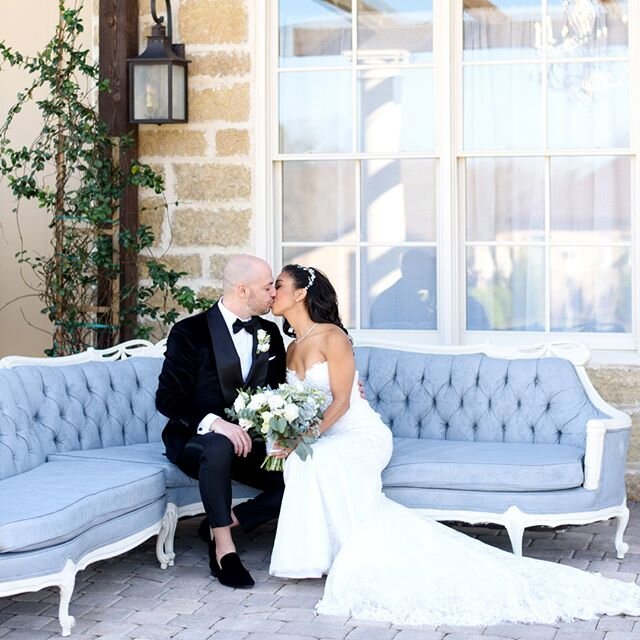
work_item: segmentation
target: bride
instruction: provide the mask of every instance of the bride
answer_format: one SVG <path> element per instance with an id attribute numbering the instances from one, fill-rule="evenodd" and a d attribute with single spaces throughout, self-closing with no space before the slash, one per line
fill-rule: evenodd
<path id="1" fill-rule="evenodd" d="M 273 314 L 285 317 L 285 332 L 293 330 L 295 338 L 287 350 L 288 381 L 299 380 L 325 391 L 329 400 L 319 429 L 321 436 L 313 445 L 313 456 L 303 461 L 296 455 L 287 458 L 284 472 L 286 486 L 270 564 L 271 575 L 293 578 L 317 578 L 328 574 L 324 595 L 316 607 L 319 613 L 393 622 L 397 624 L 460 625 L 489 625 L 505 622 L 548 623 L 624 613 L 640 616 L 640 587 L 562 565 L 517 556 L 489 546 L 393 502 L 382 494 L 381 474 L 392 453 L 392 433 L 359 393 L 352 344 L 339 316 L 335 289 L 318 269 L 288 264 L 277 278 Z M 287 457 L 290 451 L 282 450 L 273 455 Z"/>

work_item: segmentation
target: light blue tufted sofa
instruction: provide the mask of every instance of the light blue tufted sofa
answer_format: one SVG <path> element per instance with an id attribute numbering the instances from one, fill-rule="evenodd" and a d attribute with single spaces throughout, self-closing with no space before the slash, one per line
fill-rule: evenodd
<path id="1" fill-rule="evenodd" d="M 68 635 L 75 621 L 68 611 L 76 573 L 94 561 L 118 555 L 157 535 L 156 553 L 163 569 L 174 563 L 173 538 L 178 517 L 203 512 L 197 484 L 166 459 L 160 437 L 166 419 L 155 410 L 155 394 L 165 346 L 136 341 L 105 351 L 92 350 L 75 356 L 54 359 L 11 357 L 0 360 L 0 597 L 50 586 L 60 587 L 59 617 L 63 635 Z M 251 488 L 235 485 L 233 498 L 240 499 L 256 494 Z"/>
<path id="2" fill-rule="evenodd" d="M 556 344 L 520 351 L 481 347 L 432 349 L 419 354 L 414 346 L 401 347 L 380 344 L 355 348 L 360 379 L 364 380 L 367 398 L 394 433 L 394 453 L 382 476 L 386 496 L 439 520 L 500 523 L 507 528 L 514 553 L 521 555 L 524 528 L 535 525 L 583 524 L 616 517 L 615 548 L 620 559 L 629 548 L 622 538 L 628 519 L 624 473 L 631 423 L 630 417 L 608 405 L 592 387 L 584 368 L 590 356 L 586 347 L 574 344 Z"/>
<path id="3" fill-rule="evenodd" d="M 435 519 L 501 523 L 508 529 L 514 552 L 521 553 L 523 528 L 536 524 L 555 525 L 618 518 L 615 545 L 620 558 L 628 550 L 622 539 L 628 518 L 624 481 L 624 470 L 631 418 L 607 405 L 594 390 L 583 369 L 589 353 L 579 346 L 555 345 L 523 351 L 503 351 L 490 348 L 424 349 L 411 345 L 374 343 L 355 347 L 357 364 L 368 398 L 394 433 L 394 454 L 382 477 L 386 495 Z M 203 513 L 197 484 L 165 459 L 160 436 L 165 420 L 155 409 L 155 392 L 165 346 L 136 341 L 104 351 L 94 351 L 58 359 L 10 357 L 0 360 L 0 597 L 53 585 L 60 587 L 59 619 L 65 636 L 75 623 L 68 611 L 76 573 L 94 561 L 120 554 L 157 534 L 156 553 L 163 569 L 174 563 L 173 540 L 178 517 Z M 251 488 L 235 485 L 234 499 L 243 499 L 255 493 Z"/>

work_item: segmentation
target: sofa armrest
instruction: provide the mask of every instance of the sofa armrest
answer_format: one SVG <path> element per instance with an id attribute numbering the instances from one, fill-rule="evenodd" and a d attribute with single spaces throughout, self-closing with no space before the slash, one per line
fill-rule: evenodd
<path id="1" fill-rule="evenodd" d="M 608 432 L 627 430 L 631 429 L 631 421 L 629 416 L 623 414 L 618 417 L 602 419 L 602 418 L 588 420 L 586 427 L 586 439 L 584 463 L 584 480 L 583 487 L 588 490 L 597 490 L 600 485 L 604 452 L 605 439 Z M 623 466 L 626 460 L 621 460 Z"/>

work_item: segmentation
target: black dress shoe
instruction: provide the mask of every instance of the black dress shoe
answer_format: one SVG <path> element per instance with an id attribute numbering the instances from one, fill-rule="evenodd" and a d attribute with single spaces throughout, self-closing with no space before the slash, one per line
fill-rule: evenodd
<path id="1" fill-rule="evenodd" d="M 218 578 L 219 582 L 225 586 L 233 588 L 249 588 L 254 586 L 255 582 L 240 560 L 238 554 L 234 552 L 226 554 L 221 558 L 219 564 L 215 557 L 215 545 L 214 550 L 213 563 L 210 555 L 210 565 L 213 575 Z"/>

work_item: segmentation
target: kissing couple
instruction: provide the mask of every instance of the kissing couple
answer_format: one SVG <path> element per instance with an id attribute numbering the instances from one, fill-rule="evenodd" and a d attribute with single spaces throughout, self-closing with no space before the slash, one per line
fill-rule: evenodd
<path id="1" fill-rule="evenodd" d="M 340 318 L 336 291 L 326 276 L 315 267 L 287 264 L 274 281 L 270 265 L 255 256 L 232 256 L 223 272 L 223 297 L 207 311 L 179 321 L 170 332 L 156 398 L 158 410 L 170 419 L 162 433 L 168 459 L 198 482 L 207 519 L 200 531 L 208 542 L 210 571 L 224 586 L 249 589 L 255 583 L 236 552 L 231 530 L 238 525 L 247 533 L 269 520 L 279 518 L 270 565 L 270 575 L 298 579 L 327 577 L 324 595 L 316 606 L 318 613 L 407 624 L 487 626 L 504 622 L 546 623 L 620 613 L 640 616 L 640 590 L 638 586 L 550 562 L 515 556 L 436 523 L 384 497 L 380 475 L 392 455 L 392 433 L 360 393 L 351 339 Z M 225 410 L 233 405 L 239 388 L 276 387 L 284 381 L 301 381 L 324 392 L 328 399 L 312 454 L 305 461 L 283 448 L 270 454 L 286 459 L 283 473 L 260 469 L 266 453 L 264 442 L 255 440 L 241 427 L 224 419 Z M 232 479 L 262 490 L 261 495 L 232 507 Z M 294 338 L 286 350 L 278 325 L 261 317 L 269 312 L 284 318 L 284 331 Z"/>

